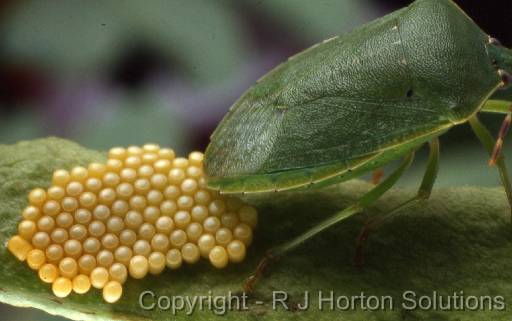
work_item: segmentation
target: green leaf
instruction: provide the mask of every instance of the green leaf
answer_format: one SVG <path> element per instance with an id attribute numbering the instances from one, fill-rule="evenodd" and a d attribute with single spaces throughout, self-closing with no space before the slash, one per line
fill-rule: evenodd
<path id="1" fill-rule="evenodd" d="M 400 308 L 402 292 L 408 290 L 431 295 L 433 290 L 446 296 L 461 291 L 466 295 L 486 296 L 504 296 L 507 303 L 512 301 L 512 232 L 510 226 L 510 213 L 504 193 L 498 188 L 460 187 L 437 189 L 428 202 L 404 211 L 386 224 L 370 238 L 366 253 L 366 264 L 361 271 L 351 265 L 356 237 L 366 216 L 389 209 L 413 194 L 414 190 L 407 189 L 393 190 L 364 215 L 357 215 L 317 237 L 270 267 L 270 274 L 265 277 L 248 303 L 249 311 L 229 311 L 222 320 L 229 320 L 351 320 L 510 320 L 508 311 L 406 311 Z M 265 250 L 288 239 L 353 201 L 371 186 L 363 181 L 352 181 L 327 189 L 253 196 L 247 200 L 259 205 L 260 225 L 256 232 L 254 245 L 249 249 L 247 261 L 239 265 L 232 265 L 224 270 L 216 270 L 204 262 L 140 280 L 129 280 L 125 285 L 123 298 L 116 304 L 104 303 L 98 290 L 92 290 L 86 295 L 73 294 L 63 300 L 54 297 L 49 286 L 39 281 L 35 273 L 23 263 L 18 261 L 2 246 L 0 252 L 0 301 L 19 306 L 30 306 L 77 320 L 174 320 L 170 311 L 143 311 L 138 304 L 138 297 L 142 291 L 151 290 L 160 295 L 209 295 L 227 295 L 228 291 L 240 292 L 242 281 L 250 274 Z M 105 154 L 85 149 L 72 142 L 54 138 L 0 146 L 0 241 L 2 245 L 15 232 L 21 209 L 27 205 L 26 195 L 30 189 L 39 186 L 47 187 L 53 170 L 104 159 Z M 318 290 L 334 291 L 339 295 L 359 295 L 362 291 L 369 295 L 391 295 L 396 305 L 393 311 L 319 311 L 314 303 L 308 311 L 272 311 L 271 299 L 273 290 L 289 291 L 290 305 L 300 301 L 304 291 L 308 289 L 314 298 Z M 194 320 L 222 319 L 210 311 L 196 311 L 193 315 Z M 183 320 L 191 318 L 179 311 L 176 319 Z M 254 300 L 262 300 L 263 305 L 256 304 Z"/>

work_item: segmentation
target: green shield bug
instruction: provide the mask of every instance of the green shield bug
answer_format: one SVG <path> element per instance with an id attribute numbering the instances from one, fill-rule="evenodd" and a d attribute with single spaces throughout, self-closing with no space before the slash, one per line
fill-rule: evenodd
<path id="1" fill-rule="evenodd" d="M 205 156 L 205 166 L 208 187 L 226 193 L 250 193 L 289 190 L 342 182 L 379 168 L 396 159 L 403 158 L 397 169 L 352 205 L 290 241 L 271 250 L 245 286 L 250 291 L 269 259 L 279 257 L 330 226 L 364 209 L 392 187 L 413 160 L 415 150 L 427 142 L 430 147 L 430 155 L 423 179 L 416 195 L 393 211 L 369 221 L 360 234 L 356 262 L 360 264 L 362 245 L 371 231 L 399 209 L 415 201 L 428 198 L 437 174 L 439 154 L 438 137 L 454 126 L 468 122 L 491 156 L 490 164 L 496 164 L 510 204 L 512 204 L 512 191 L 503 159 L 500 155 L 502 140 L 511 122 L 510 103 L 487 102 L 495 92 L 510 82 L 512 70 L 512 52 L 484 32 L 451 0 L 417 0 L 413 4 L 367 24 L 345 35 L 324 41 L 292 57 L 263 77 L 235 103 L 213 134 Z M 499 112 L 507 114 L 496 144 L 488 131 L 477 118 L 477 112 Z"/>

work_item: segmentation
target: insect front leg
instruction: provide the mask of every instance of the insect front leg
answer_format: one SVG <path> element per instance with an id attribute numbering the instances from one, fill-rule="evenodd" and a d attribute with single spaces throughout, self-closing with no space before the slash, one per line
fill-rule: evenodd
<path id="1" fill-rule="evenodd" d="M 316 235 L 339 222 L 357 213 L 361 212 L 367 207 L 372 204 L 377 200 L 396 183 L 403 173 L 410 165 L 414 158 L 414 150 L 404 158 L 398 168 L 379 184 L 370 190 L 360 198 L 357 202 L 341 211 L 336 213 L 320 223 L 316 225 L 304 233 L 289 241 L 268 251 L 264 258 L 260 262 L 256 270 L 245 282 L 243 287 L 246 293 L 251 293 L 255 286 L 261 278 L 264 271 L 270 262 L 281 257 Z"/>
<path id="2" fill-rule="evenodd" d="M 491 156 L 494 152 L 495 147 L 495 143 L 493 138 L 488 129 L 481 123 L 476 115 L 469 119 L 470 126 L 482 144 Z M 496 158 L 495 163 L 499 171 L 502 184 L 505 190 L 510 207 L 511 211 L 511 220 L 512 218 L 512 189 L 511 184 L 509 178 L 508 171 L 504 159 L 503 153 L 499 153 Z"/>
<path id="3" fill-rule="evenodd" d="M 435 181 L 437 177 L 439 161 L 439 141 L 437 137 L 429 141 L 430 151 L 426 169 L 420 186 L 416 195 L 404 202 L 398 205 L 390 211 L 384 214 L 379 215 L 378 217 L 372 218 L 364 225 L 358 237 L 356 247 L 356 254 L 354 260 L 354 264 L 360 267 L 363 263 L 363 255 L 364 245 L 372 231 L 374 231 L 386 221 L 398 213 L 403 209 L 415 203 L 416 201 L 425 200 L 429 198 Z"/>

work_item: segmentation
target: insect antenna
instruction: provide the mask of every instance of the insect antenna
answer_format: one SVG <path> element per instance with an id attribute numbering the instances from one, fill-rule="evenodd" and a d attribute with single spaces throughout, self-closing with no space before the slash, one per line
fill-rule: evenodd
<path id="1" fill-rule="evenodd" d="M 502 148 L 504 139 L 505 135 L 506 136 L 512 122 L 512 105 L 511 105 L 507 114 L 507 115 L 503 121 L 492 153 L 489 162 L 488 161 L 489 166 L 494 166 L 501 153 Z"/>

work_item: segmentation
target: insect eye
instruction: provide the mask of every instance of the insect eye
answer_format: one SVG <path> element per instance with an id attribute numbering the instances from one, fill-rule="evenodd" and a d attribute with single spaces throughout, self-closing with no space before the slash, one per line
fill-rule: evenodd
<path id="1" fill-rule="evenodd" d="M 498 69 L 498 74 L 501 78 L 503 86 L 502 84 L 503 89 L 504 88 L 509 86 L 508 85 L 512 83 L 512 75 L 506 71 L 501 69 L 499 71 Z"/>

